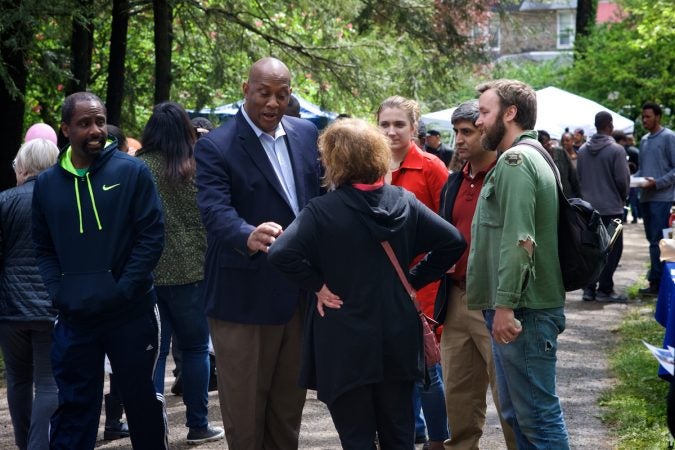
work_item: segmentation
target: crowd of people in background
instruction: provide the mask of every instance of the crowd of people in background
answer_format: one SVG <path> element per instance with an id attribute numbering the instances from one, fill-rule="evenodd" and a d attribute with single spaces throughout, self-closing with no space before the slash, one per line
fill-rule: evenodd
<path id="1" fill-rule="evenodd" d="M 558 192 L 555 175 L 535 145 L 548 152 L 557 168 L 565 197 L 581 197 L 592 204 L 606 224 L 642 220 L 650 251 L 649 285 L 641 294 L 656 295 L 662 274 L 658 246 L 675 198 L 675 133 L 661 125 L 662 108 L 651 101 L 642 106 L 642 123 L 647 132 L 637 149 L 631 136 L 613 128 L 612 116 L 604 111 L 595 115 L 596 132 L 587 140 L 582 128 L 551 138 L 552 130 L 535 130 L 536 94 L 526 83 L 501 79 L 477 86 L 477 99 L 463 103 L 451 114 L 455 148 L 445 146 L 441 132 L 423 127 L 417 102 L 397 95 L 382 101 L 373 124 L 343 115 L 322 132 L 300 116 L 299 103 L 292 95 L 290 70 L 279 59 L 268 57 L 254 62 L 243 85 L 244 102 L 235 117 L 216 128 L 204 117 L 191 120 L 181 105 L 168 101 L 155 106 L 138 142 L 107 121 L 105 103 L 91 92 L 70 94 L 61 106 L 60 151 L 55 130 L 46 124 L 31 125 L 13 163 L 18 186 L 0 193 L 0 339 L 7 375 L 8 403 L 18 449 L 91 449 L 95 446 L 103 401 L 106 417 L 103 439 L 130 438 L 134 449 L 163 449 L 169 446 L 164 392 L 167 357 L 172 350 L 176 368 L 172 392 L 183 396 L 187 444 L 224 439 L 232 449 L 297 448 L 306 389 L 313 389 L 327 406 L 344 449 L 382 448 L 477 449 L 486 417 L 486 393 L 490 387 L 508 449 L 569 448 L 568 435 L 555 383 L 557 338 L 565 329 L 564 291 L 557 253 Z M 620 236 L 598 281 L 583 290 L 584 301 L 626 302 L 612 281 L 624 247 Z M 441 363 L 426 366 L 417 307 L 441 324 L 435 331 L 441 350 Z M 211 425 L 208 418 L 209 390 L 217 389 L 223 428 Z M 110 376 L 110 392 L 103 394 L 105 372 Z"/>

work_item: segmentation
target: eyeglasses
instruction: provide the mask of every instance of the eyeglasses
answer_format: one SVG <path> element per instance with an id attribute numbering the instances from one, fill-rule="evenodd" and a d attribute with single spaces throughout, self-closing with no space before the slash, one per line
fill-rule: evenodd
<path id="1" fill-rule="evenodd" d="M 11 166 L 14 171 L 15 169 L 16 171 L 16 159 L 14 159 L 13 161 L 12 159 Z"/>

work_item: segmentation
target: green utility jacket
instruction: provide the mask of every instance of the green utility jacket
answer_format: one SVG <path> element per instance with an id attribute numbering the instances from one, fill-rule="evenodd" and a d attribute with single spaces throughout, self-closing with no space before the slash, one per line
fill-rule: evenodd
<path id="1" fill-rule="evenodd" d="M 479 310 L 490 309 L 500 306 L 513 309 L 522 308 L 541 309 L 561 307 L 564 303 L 565 295 L 559 263 L 557 241 L 558 205 L 556 181 L 550 167 L 537 150 L 528 146 L 516 144 L 500 156 L 496 165 L 487 175 L 480 196 L 472 223 L 472 242 L 468 261 L 467 284 L 467 300 L 469 309 Z"/>

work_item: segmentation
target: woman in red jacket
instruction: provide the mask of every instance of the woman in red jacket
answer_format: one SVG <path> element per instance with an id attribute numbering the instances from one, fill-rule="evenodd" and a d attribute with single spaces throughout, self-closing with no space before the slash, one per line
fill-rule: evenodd
<path id="1" fill-rule="evenodd" d="M 380 128 L 389 139 L 392 156 L 390 171 L 384 179 L 393 185 L 402 187 L 414 194 L 416 198 L 438 214 L 440 203 L 440 192 L 448 177 L 448 170 L 442 161 L 434 155 L 423 151 L 413 142 L 419 121 L 419 107 L 416 101 L 393 95 L 382 102 L 377 112 L 377 121 Z M 444 440 L 449 438 L 448 427 L 440 363 L 428 370 L 431 383 L 427 389 L 418 383 L 415 390 L 416 426 L 416 442 L 426 442 L 425 421 L 430 440 L 424 448 L 435 449 L 442 449 Z M 439 282 L 433 282 L 417 292 L 417 298 L 424 312 L 433 318 L 434 303 Z M 420 405 L 424 413 L 424 419 L 419 415 Z M 413 263 L 422 258 L 421 254 Z"/>

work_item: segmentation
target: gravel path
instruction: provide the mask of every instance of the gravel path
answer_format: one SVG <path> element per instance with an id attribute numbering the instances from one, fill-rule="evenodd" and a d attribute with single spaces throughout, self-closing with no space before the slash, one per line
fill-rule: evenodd
<path id="1" fill-rule="evenodd" d="M 597 403 L 598 398 L 602 391 L 612 386 L 614 379 L 609 375 L 606 354 L 615 341 L 615 332 L 626 310 L 637 305 L 634 301 L 624 305 L 581 301 L 581 291 L 569 293 L 566 306 L 567 330 L 560 336 L 558 374 L 558 387 L 573 449 L 608 450 L 615 448 L 615 443 L 609 432 L 600 419 L 602 413 Z M 304 411 L 300 443 L 302 449 L 340 449 L 337 434 L 324 405 L 316 400 L 314 393 L 310 391 Z M 644 271 L 648 260 L 648 252 L 642 226 L 628 224 L 625 228 L 624 252 L 621 264 L 614 277 L 617 291 L 622 290 L 634 283 Z M 196 448 L 185 443 L 184 408 L 180 397 L 169 395 L 167 399 L 167 409 L 171 428 L 170 441 L 172 449 Z M 501 432 L 494 408 L 490 407 L 481 446 L 485 450 L 499 450 L 504 448 Z M 6 399 L 6 392 L 4 388 L 0 392 L 0 450 L 13 448 L 13 434 Z M 209 416 L 213 425 L 221 425 L 216 392 L 210 394 Z M 105 449 L 131 449 L 130 440 L 125 439 L 111 442 L 99 441 L 96 448 Z M 225 440 L 199 446 L 200 449 L 227 449 Z M 167 369 L 167 389 L 173 380 L 171 372 Z M 102 435 L 103 420 L 99 432 L 99 439 Z M 169 370 L 173 364 L 167 364 Z"/>

